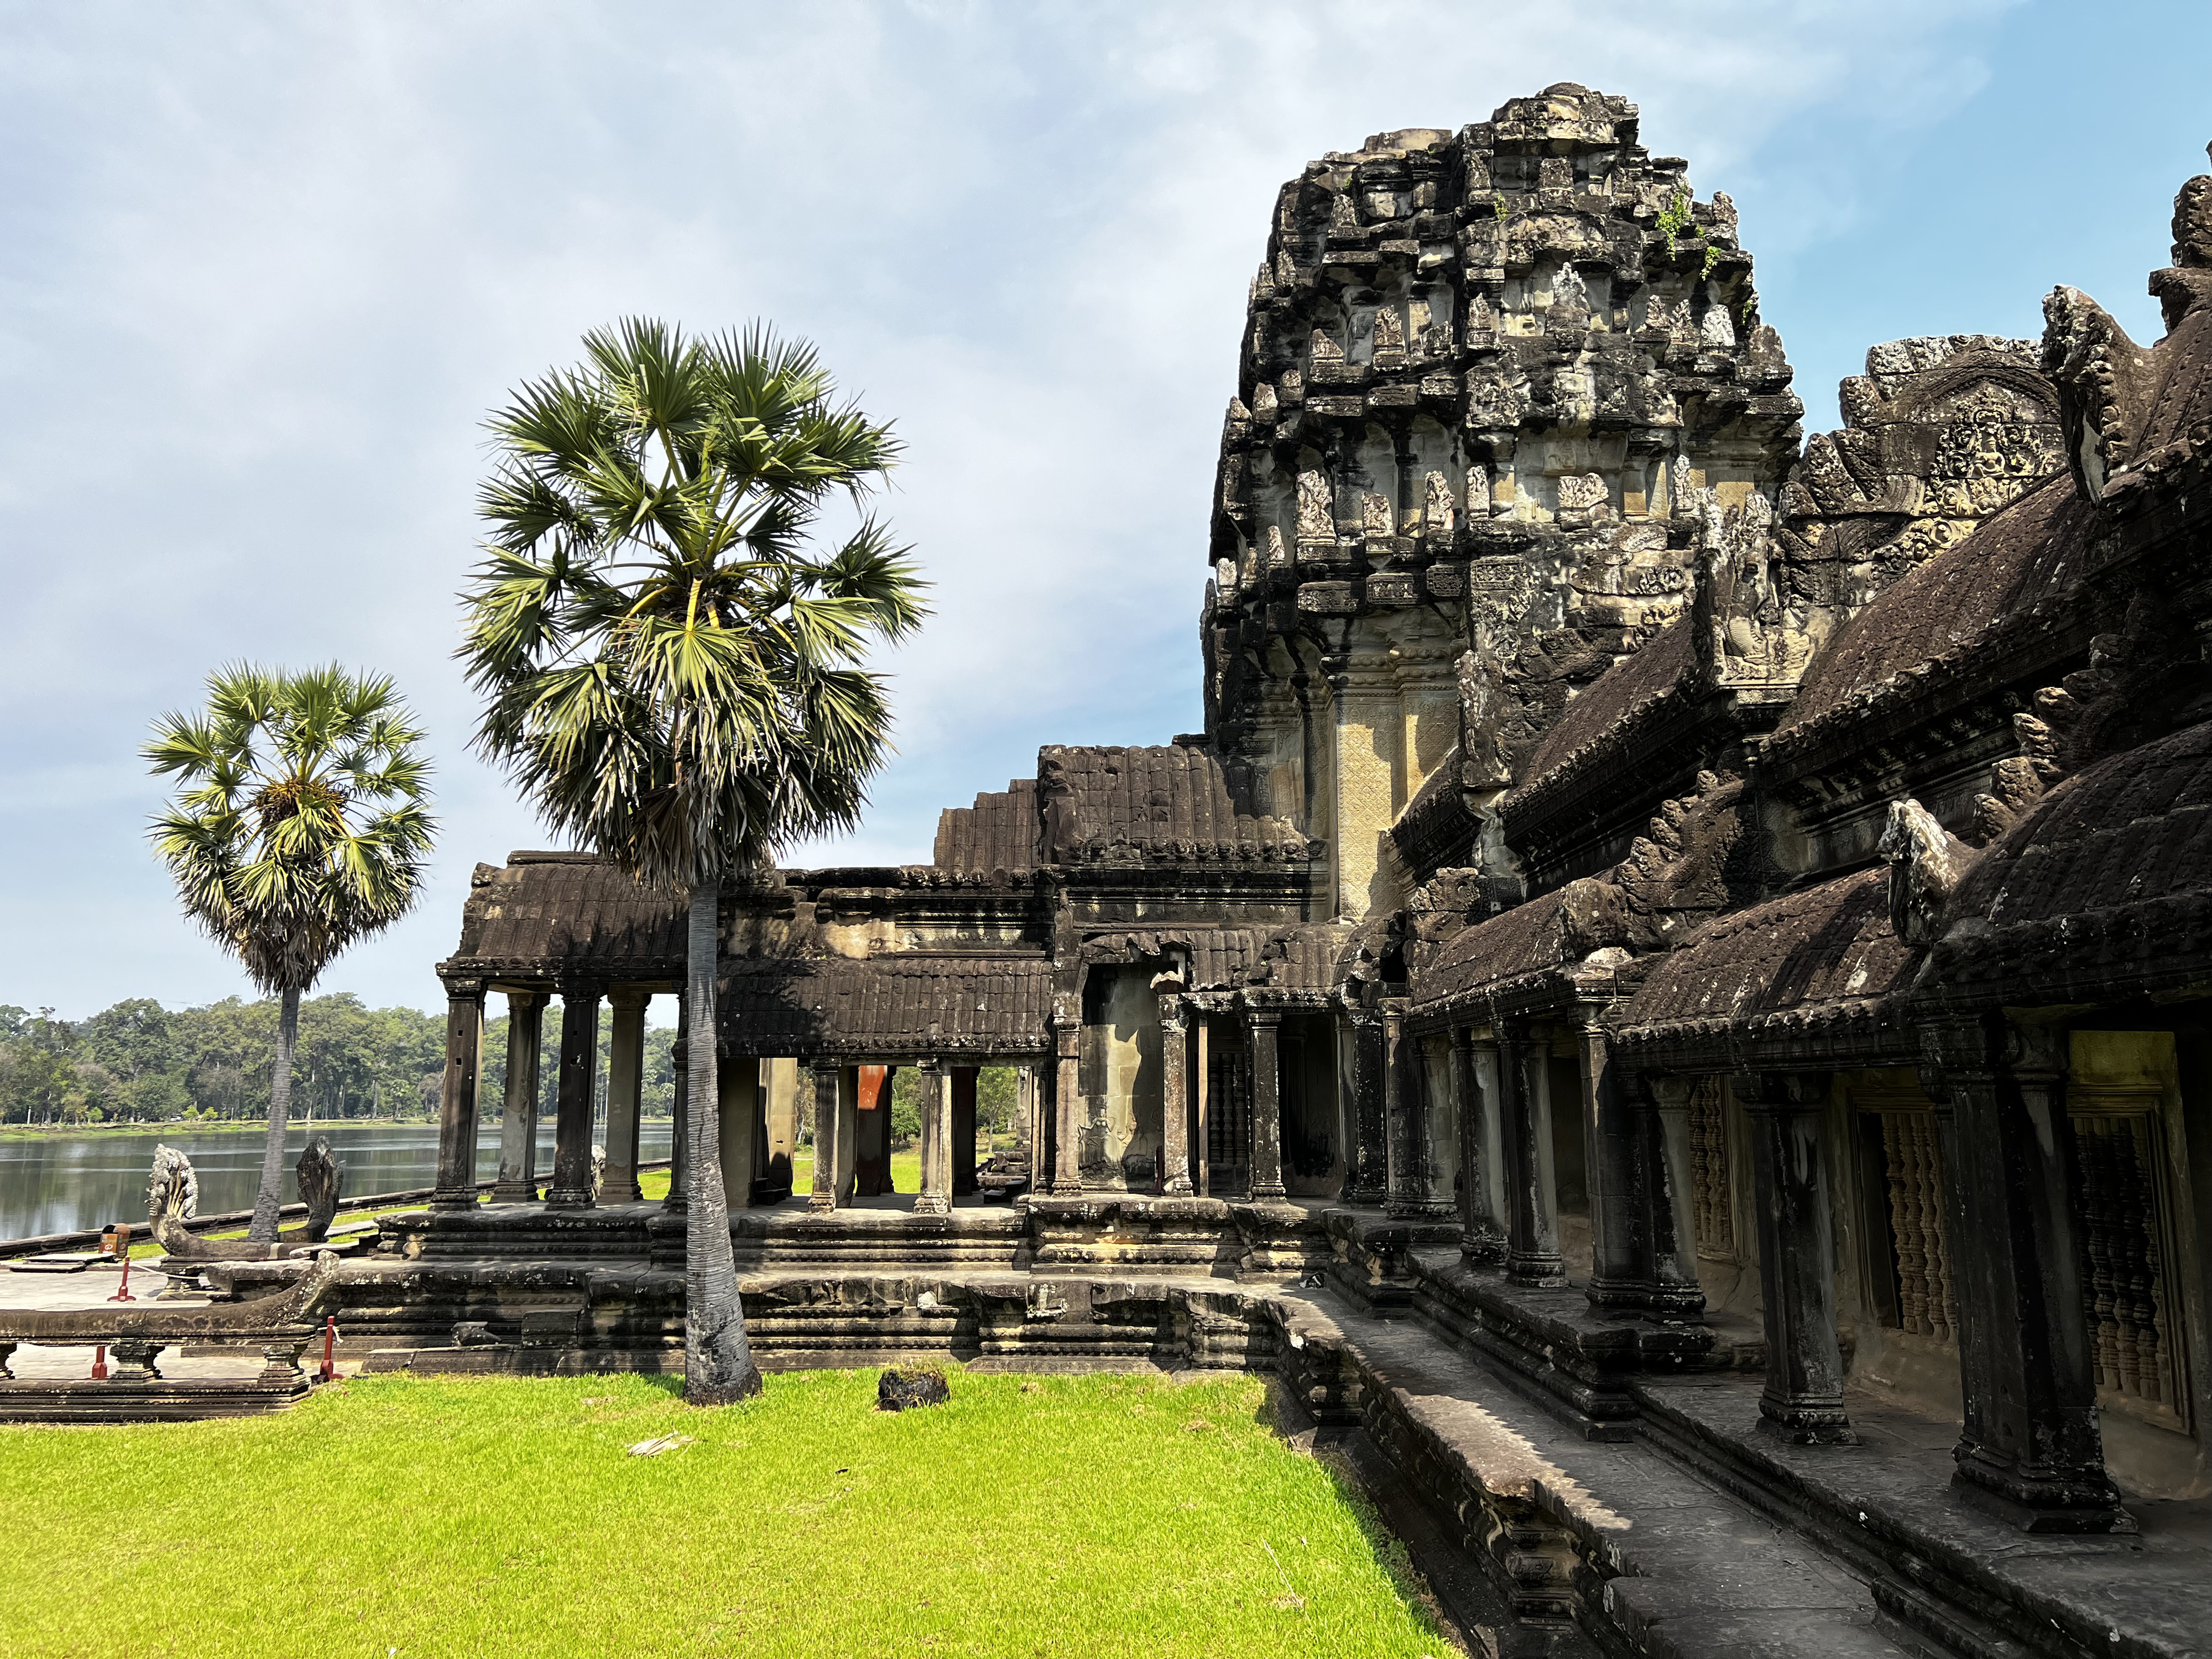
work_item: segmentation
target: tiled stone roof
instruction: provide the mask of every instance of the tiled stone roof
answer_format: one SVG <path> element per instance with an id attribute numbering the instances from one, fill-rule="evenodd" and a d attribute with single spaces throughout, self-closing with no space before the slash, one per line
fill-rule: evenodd
<path id="1" fill-rule="evenodd" d="M 1746 1053 L 1760 1045 L 1819 1037 L 1891 1046 L 1909 1059 L 1914 1040 L 1896 1018 L 1892 998 L 1906 986 L 1917 958 L 1891 928 L 1887 870 L 1875 869 L 1852 874 L 1716 919 L 1681 947 L 1656 959 L 1637 991 L 1616 1012 L 1617 1043 L 1624 1054 L 1664 1044 L 1704 1046 L 1717 1054 Z"/>
<path id="2" fill-rule="evenodd" d="M 945 808 L 940 816 L 933 861 L 940 869 L 985 875 L 998 871 L 1016 872 L 1036 867 L 1041 862 L 1038 844 L 1041 825 L 1034 779 L 1016 779 L 1002 792 L 978 793 L 971 808 Z"/>
<path id="3" fill-rule="evenodd" d="M 1929 666 L 1967 658 L 2001 629 L 2061 611 L 2079 585 L 2093 509 L 2080 499 L 2070 475 L 2051 480 L 1987 520 L 1970 536 L 1911 571 L 1841 628 L 1809 667 L 1769 747 L 1776 755 L 1895 696 L 1914 696 Z"/>
<path id="4" fill-rule="evenodd" d="M 1948 904 L 1930 975 L 1948 997 L 2024 1005 L 2111 1001 L 2212 978 L 2212 723 L 2205 723 L 2103 761 L 2057 787 L 1970 868 Z"/>
<path id="5" fill-rule="evenodd" d="M 1048 1050 L 1053 964 L 1045 958 L 932 956 L 915 953 L 863 959 L 841 958 L 735 963 L 723 981 L 717 1016 L 732 1052 L 772 1057 L 821 1054 L 872 1058 L 926 1057 L 933 1054 L 1017 1055 Z"/>
<path id="6" fill-rule="evenodd" d="M 611 863 L 586 853 L 518 851 L 504 867 L 478 865 L 465 905 L 461 936 L 453 960 L 457 966 L 556 977 L 564 967 L 654 977 L 683 973 L 686 945 L 686 904 L 683 895 L 642 888 Z"/>
<path id="7" fill-rule="evenodd" d="M 1046 845 L 1054 862 L 1069 863 L 1124 858 L 1172 862 L 1201 862 L 1258 858 L 1304 862 L 1309 856 L 1307 838 L 1288 822 L 1242 810 L 1224 769 L 1211 752 L 1195 745 L 1180 744 L 1146 747 L 1048 747 L 1040 751 L 1039 787 L 1044 793 Z"/>

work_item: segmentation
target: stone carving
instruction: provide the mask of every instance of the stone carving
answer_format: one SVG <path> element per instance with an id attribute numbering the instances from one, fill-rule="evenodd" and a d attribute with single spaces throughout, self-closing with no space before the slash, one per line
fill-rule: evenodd
<path id="1" fill-rule="evenodd" d="M 1386 353 L 1402 353 L 1406 343 L 1404 325 L 1395 307 L 1385 306 L 1376 311 L 1374 321 L 1373 348 L 1378 360 Z"/>
<path id="2" fill-rule="evenodd" d="M 1279 526 L 1270 525 L 1267 527 L 1265 544 L 1264 567 L 1271 571 L 1287 568 L 1292 561 Z"/>
<path id="3" fill-rule="evenodd" d="M 1604 477 L 1594 472 L 1564 476 L 1558 482 L 1558 502 L 1561 512 L 1587 512 L 1609 506 L 1609 494 Z"/>
<path id="4" fill-rule="evenodd" d="M 340 1200 L 341 1169 L 332 1158 L 328 1139 L 315 1136 L 303 1151 L 295 1170 L 302 1199 L 310 1212 L 305 1225 L 283 1231 L 276 1243 L 235 1240 L 210 1241 L 200 1238 L 182 1224 L 197 1216 L 198 1176 L 189 1158 L 179 1149 L 158 1144 L 152 1161 L 149 1188 L 149 1223 L 155 1237 L 169 1256 L 188 1261 L 260 1261 L 311 1255 L 324 1241 Z"/>
<path id="5" fill-rule="evenodd" d="M 1395 531 L 1391 506 L 1388 497 L 1379 493 L 1369 492 L 1363 495 L 1361 524 L 1362 534 L 1367 537 L 1389 537 Z"/>
<path id="6" fill-rule="evenodd" d="M 1941 930 L 1943 905 L 1958 885 L 1972 852 L 1916 800 L 1906 798 L 1893 801 L 1878 848 L 1889 865 L 1889 898 L 1892 927 L 1899 938 L 1915 947 L 1932 944 Z"/>
<path id="7" fill-rule="evenodd" d="M 1300 541 L 1334 542 L 1336 533 L 1332 495 L 1328 478 L 1318 471 L 1308 471 L 1297 474 L 1297 535 Z"/>
<path id="8" fill-rule="evenodd" d="M 1310 362 L 1315 365 L 1342 363 L 1345 356 L 1343 348 L 1330 330 L 1316 327 L 1310 335 Z"/>
<path id="9" fill-rule="evenodd" d="M 1433 550 L 1449 548 L 1456 532 L 1457 514 L 1449 479 L 1442 472 L 1431 471 L 1426 475 L 1424 489 L 1423 528 Z"/>

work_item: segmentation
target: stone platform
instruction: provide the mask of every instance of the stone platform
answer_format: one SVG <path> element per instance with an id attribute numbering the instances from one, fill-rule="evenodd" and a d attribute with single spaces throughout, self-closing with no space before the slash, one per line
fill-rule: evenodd
<path id="1" fill-rule="evenodd" d="M 1600 1313 L 1577 1289 L 1521 1289 L 1461 1258 L 1446 1226 L 1325 1204 L 1256 1205 L 1112 1194 L 918 1215 L 896 1199 L 812 1213 L 801 1200 L 735 1213 L 731 1223 L 750 1335 L 765 1370 L 872 1365 L 933 1356 L 991 1370 L 1259 1371 L 1280 1380 L 1279 1408 L 1379 1503 L 1446 1602 L 1502 1655 L 1805 1656 L 2177 1656 L 2212 1652 L 2212 1515 L 2172 1504 L 2137 1539 L 2030 1539 L 1959 1502 L 1948 1484 L 1954 1427 L 1853 1395 L 1858 1446 L 1787 1447 L 1756 1431 L 1760 1346 L 1743 1328 Z M 682 1369 L 682 1216 L 636 1204 L 566 1212 L 522 1205 L 386 1217 L 377 1254 L 341 1266 L 330 1295 L 349 1356 L 372 1370 L 544 1374 Z M 204 1277 L 217 1297 L 263 1295 L 298 1276 L 295 1263 L 212 1265 Z M 2129 1562 L 2125 1601 L 2113 1590 L 2115 1551 Z"/>

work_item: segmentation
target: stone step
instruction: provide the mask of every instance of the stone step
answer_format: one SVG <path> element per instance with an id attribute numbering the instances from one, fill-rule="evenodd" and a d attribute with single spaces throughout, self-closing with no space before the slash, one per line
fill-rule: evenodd
<path id="1" fill-rule="evenodd" d="M 1299 1291 L 1267 1304 L 1282 1325 L 1282 1374 L 1323 1422 L 1355 1420 L 1435 1509 L 1467 1557 L 1481 1564 L 1521 1619 L 1574 1623 L 1606 1649 L 1666 1659 L 1729 1659 L 1750 1655 L 1857 1659 L 1905 1654 L 1876 1624 L 1881 1616 L 1870 1586 L 1795 1531 L 1775 1525 L 1639 1440 L 1599 1441 L 1522 1394 L 1519 1382 L 1413 1320 L 1377 1318 L 1326 1291 Z"/>

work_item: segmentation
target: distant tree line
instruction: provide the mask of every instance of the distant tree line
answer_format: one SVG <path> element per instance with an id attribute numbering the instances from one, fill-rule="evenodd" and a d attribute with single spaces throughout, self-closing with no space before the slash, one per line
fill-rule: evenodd
<path id="1" fill-rule="evenodd" d="M 128 999 L 83 1020 L 59 1020 L 52 1011 L 0 1005 L 0 1124 L 68 1125 L 265 1119 L 270 1109 L 270 1073 L 279 1005 L 276 998 L 249 1001 L 234 997 L 205 1006 L 170 1011 L 152 999 Z M 352 994 L 338 993 L 301 1001 L 292 1112 L 295 1118 L 430 1120 L 437 1115 L 444 1061 L 444 1020 L 409 1007 L 370 1009 Z M 642 1106 L 647 1116 L 667 1116 L 672 1109 L 672 1028 L 647 1030 Z M 489 1006 L 482 1097 L 486 1118 L 495 1121 L 506 1093 L 506 1024 L 495 998 Z M 552 1112 L 558 1072 L 558 1006 L 545 1019 L 540 1066 L 541 1112 Z M 600 1010 L 595 1093 L 604 1102 L 612 1011 Z"/>

